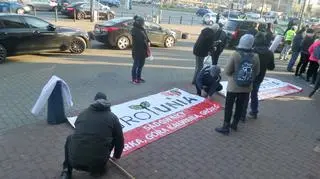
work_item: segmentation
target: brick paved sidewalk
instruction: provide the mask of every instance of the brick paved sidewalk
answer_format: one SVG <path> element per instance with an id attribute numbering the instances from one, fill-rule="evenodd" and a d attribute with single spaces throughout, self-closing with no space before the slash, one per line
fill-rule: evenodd
<path id="1" fill-rule="evenodd" d="M 206 120 L 204 120 L 146 146 L 119 161 L 121 165 L 138 178 L 233 178 L 278 178 L 298 178 L 315 179 L 320 178 L 320 154 L 312 151 L 317 143 L 316 138 L 320 136 L 319 128 L 320 124 L 319 117 L 314 117 L 320 115 L 319 109 L 319 94 L 316 101 L 310 101 L 303 97 L 298 97 L 307 94 L 303 93 L 299 96 L 283 97 L 262 102 L 260 120 L 250 121 L 245 124 L 241 124 L 239 132 L 233 133 L 228 137 L 220 135 L 214 132 L 214 127 L 220 125 L 223 116 L 223 112 Z M 0 136 L 0 178 L 40 178 L 58 178 L 63 160 L 63 148 L 65 137 L 72 132 L 71 127 L 66 124 L 51 126 L 42 121 L 35 124 L 32 124 L 11 130 Z M 126 178 L 118 169 L 111 167 L 108 175 L 102 178 Z M 86 173 L 76 172 L 73 178 L 90 178 Z"/>

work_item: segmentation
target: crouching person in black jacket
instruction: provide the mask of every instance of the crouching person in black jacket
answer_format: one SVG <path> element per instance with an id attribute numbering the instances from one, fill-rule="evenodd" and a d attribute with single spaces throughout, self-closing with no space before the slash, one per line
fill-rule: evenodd
<path id="1" fill-rule="evenodd" d="M 222 86 L 220 83 L 221 77 L 220 75 L 221 71 L 220 67 L 219 67 L 215 65 L 211 65 L 203 68 L 199 73 L 197 77 L 196 82 L 197 95 L 204 97 L 211 97 L 215 92 L 220 91 L 221 91 L 223 87 Z"/>
<path id="2" fill-rule="evenodd" d="M 94 103 L 90 105 L 87 109 L 80 113 L 75 123 L 75 131 L 73 135 L 68 136 L 65 145 L 65 160 L 63 163 L 63 171 L 61 175 L 63 179 L 70 179 L 72 175 L 72 169 L 80 170 L 90 172 L 91 175 L 96 176 L 102 176 L 105 172 L 105 166 L 113 149 L 114 149 L 113 159 L 120 159 L 124 146 L 124 139 L 121 125 L 116 115 L 112 113 L 110 108 L 111 104 L 107 100 L 106 94 L 101 93 L 97 93 L 94 99 Z"/>

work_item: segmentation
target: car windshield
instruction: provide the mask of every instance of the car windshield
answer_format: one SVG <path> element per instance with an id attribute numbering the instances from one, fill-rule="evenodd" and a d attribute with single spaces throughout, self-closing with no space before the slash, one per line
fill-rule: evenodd
<path id="1" fill-rule="evenodd" d="M 121 23 L 128 20 L 133 19 L 131 18 L 125 17 L 127 18 L 117 18 L 110 20 L 104 22 L 103 24 L 107 26 L 112 26 L 116 24 Z"/>
<path id="2" fill-rule="evenodd" d="M 226 31 L 227 30 L 233 31 L 237 29 L 235 28 L 237 28 L 239 23 L 236 21 L 231 21 L 233 20 L 229 21 L 228 21 L 225 27 Z"/>

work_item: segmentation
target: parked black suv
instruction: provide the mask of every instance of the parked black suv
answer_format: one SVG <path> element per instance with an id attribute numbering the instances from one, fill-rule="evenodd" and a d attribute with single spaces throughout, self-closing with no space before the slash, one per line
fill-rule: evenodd
<path id="1" fill-rule="evenodd" d="M 43 51 L 57 50 L 59 49 L 63 51 L 68 50 L 72 53 L 81 53 L 88 47 L 90 42 L 89 37 L 87 32 L 76 29 L 65 27 L 57 27 L 37 17 L 27 15 L 7 14 L 0 14 L 0 63 L 4 62 L 7 56 L 22 54 L 26 54 Z"/>
<path id="2" fill-rule="evenodd" d="M 227 39 L 228 45 L 229 47 L 233 47 L 237 45 L 239 42 L 241 36 L 245 34 L 250 30 L 257 26 L 259 23 L 259 25 L 263 24 L 266 28 L 266 23 L 264 22 L 253 21 L 249 20 L 231 19 L 230 20 L 229 19 L 224 27 L 224 28 L 226 32 L 228 40 Z"/>

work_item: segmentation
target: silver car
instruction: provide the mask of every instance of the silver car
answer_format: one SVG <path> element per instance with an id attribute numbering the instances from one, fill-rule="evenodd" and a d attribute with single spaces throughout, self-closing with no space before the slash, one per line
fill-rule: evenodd
<path id="1" fill-rule="evenodd" d="M 207 25 L 211 25 L 216 22 L 216 19 L 217 13 L 208 13 L 204 15 L 203 18 L 203 24 Z M 223 24 L 225 24 L 227 21 L 227 19 L 223 16 L 220 14 L 220 18 L 219 22 Z"/>

